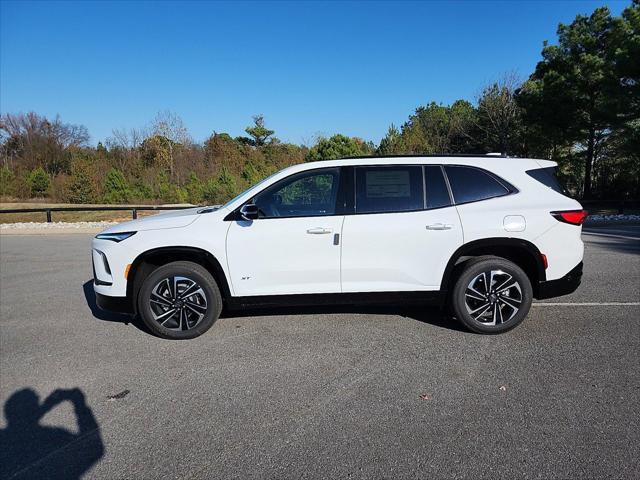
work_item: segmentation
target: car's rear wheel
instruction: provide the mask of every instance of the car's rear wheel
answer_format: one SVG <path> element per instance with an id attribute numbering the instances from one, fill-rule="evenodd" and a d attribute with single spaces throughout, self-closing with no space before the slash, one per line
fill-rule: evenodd
<path id="1" fill-rule="evenodd" d="M 532 299 L 532 290 L 531 283 L 525 272 L 513 262 L 497 257 L 481 257 L 465 263 L 452 291 L 451 304 L 455 317 L 469 329 L 478 333 L 499 333 L 512 329 L 523 321 L 530 310 Z"/>
<path id="2" fill-rule="evenodd" d="M 188 339 L 196 337 L 204 333 L 215 323 L 222 309 L 222 301 L 219 289 L 212 275 L 203 267 L 192 262 L 184 261 L 177 261 L 158 267 L 144 281 L 138 294 L 138 311 L 145 324 L 152 332 L 160 337 L 170 339 Z"/>

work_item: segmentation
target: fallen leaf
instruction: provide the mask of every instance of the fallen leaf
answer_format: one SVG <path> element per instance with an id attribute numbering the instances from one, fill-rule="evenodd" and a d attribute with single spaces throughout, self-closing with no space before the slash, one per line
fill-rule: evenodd
<path id="1" fill-rule="evenodd" d="M 107 397 L 108 401 L 114 401 L 123 398 L 129 394 L 130 392 L 129 390 L 125 390 L 121 392 Z"/>
<path id="2" fill-rule="evenodd" d="M 507 387 L 503 385 L 498 388 L 502 391 L 506 391 L 507 389 Z"/>

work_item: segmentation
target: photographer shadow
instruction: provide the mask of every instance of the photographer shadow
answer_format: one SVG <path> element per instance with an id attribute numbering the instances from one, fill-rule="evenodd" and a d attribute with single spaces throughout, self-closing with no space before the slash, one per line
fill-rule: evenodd
<path id="1" fill-rule="evenodd" d="M 4 404 L 6 427 L 0 430 L 0 478 L 5 479 L 29 478 L 66 479 L 79 479 L 105 454 L 99 426 L 91 409 L 87 406 L 84 395 L 80 389 L 56 390 L 41 403 L 37 394 L 31 387 L 15 391 Z M 77 422 L 77 434 L 64 428 L 41 425 L 41 420 L 47 413 L 66 400 L 72 404 Z"/>

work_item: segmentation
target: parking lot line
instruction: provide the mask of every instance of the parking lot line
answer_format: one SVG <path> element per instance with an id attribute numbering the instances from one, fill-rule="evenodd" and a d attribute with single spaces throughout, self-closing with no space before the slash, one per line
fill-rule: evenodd
<path id="1" fill-rule="evenodd" d="M 588 231 L 583 231 L 582 234 L 584 235 L 597 236 L 613 238 L 619 239 L 634 240 L 640 240 L 640 238 L 626 235 L 622 235 L 609 233 L 604 233 Z"/>
<path id="2" fill-rule="evenodd" d="M 540 302 L 538 303 L 534 303 L 531 305 L 537 307 L 541 306 L 545 307 L 558 306 L 640 306 L 640 302 L 565 302 L 546 302 L 544 303 Z"/>

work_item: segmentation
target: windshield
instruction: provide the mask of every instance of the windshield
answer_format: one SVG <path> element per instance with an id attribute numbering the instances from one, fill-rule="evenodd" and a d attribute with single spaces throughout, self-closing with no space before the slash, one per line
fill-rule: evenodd
<path id="1" fill-rule="evenodd" d="M 254 185 L 250 187 L 233 198 L 227 202 L 221 207 L 223 208 L 227 208 L 237 200 L 247 193 L 249 191 L 258 187 L 279 173 L 281 172 L 279 171 L 268 176 Z"/>

